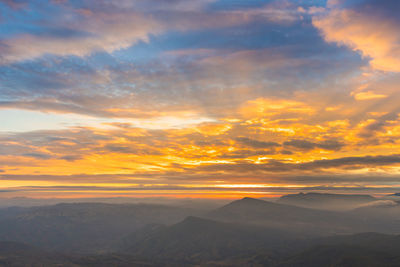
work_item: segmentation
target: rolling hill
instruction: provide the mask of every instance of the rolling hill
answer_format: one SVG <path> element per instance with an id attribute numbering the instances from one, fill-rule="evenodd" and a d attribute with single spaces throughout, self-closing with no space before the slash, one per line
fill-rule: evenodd
<path id="1" fill-rule="evenodd" d="M 363 226 L 361 222 L 348 213 L 318 210 L 276 203 L 252 198 L 243 198 L 243 199 L 232 202 L 207 214 L 207 218 L 228 222 L 237 222 L 260 225 L 281 229 L 295 233 L 301 233 L 305 236 L 309 236 L 328 235 L 338 233 L 353 233 L 355 225 L 360 230 Z"/>
<path id="2" fill-rule="evenodd" d="M 165 206 L 145 204 L 114 204 L 92 203 L 78 203 L 76 204 L 58 204 L 53 206 L 49 206 L 26 208 L 12 208 L 0 209 L 0 240 L 4 240 L 27 243 L 44 249 L 66 251 L 78 251 L 82 253 L 101 252 L 113 251 L 117 243 L 128 234 L 148 224 L 156 223 L 163 224 L 172 224 L 177 222 L 189 215 L 197 214 L 196 212 L 189 209 Z"/>
<path id="3" fill-rule="evenodd" d="M 229 258 L 238 258 L 247 257 L 257 251 L 268 250 L 273 250 L 287 246 L 289 243 L 294 241 L 297 237 L 284 231 L 279 231 L 262 227 L 252 226 L 242 224 L 226 223 L 191 216 L 180 222 L 171 226 L 150 228 L 148 232 L 143 232 L 135 233 L 125 240 L 123 252 L 132 254 L 145 259 L 158 259 L 162 261 L 173 262 L 177 262 L 180 264 L 199 263 L 214 260 L 223 260 Z"/>
<path id="4" fill-rule="evenodd" d="M 378 200 L 370 195 L 354 195 L 338 194 L 316 193 L 300 193 L 298 194 L 291 194 L 280 197 L 277 201 L 277 203 L 285 204 L 308 208 L 339 211 L 350 210 L 355 208 L 361 205 L 372 202 Z"/>

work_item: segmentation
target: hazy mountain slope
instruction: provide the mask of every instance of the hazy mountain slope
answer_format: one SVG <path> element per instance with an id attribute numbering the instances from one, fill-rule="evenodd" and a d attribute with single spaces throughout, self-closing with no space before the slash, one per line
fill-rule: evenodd
<path id="1" fill-rule="evenodd" d="M 400 266 L 400 257 L 396 258 L 396 255 L 391 254 L 384 251 L 377 251 L 364 247 L 344 245 L 340 246 L 320 245 L 322 246 L 317 246 L 293 257 L 277 265 L 280 267 L 322 267 L 326 266 L 333 267 L 365 267 Z"/>
<path id="2" fill-rule="evenodd" d="M 321 211 L 282 204 L 251 198 L 244 198 L 230 203 L 209 213 L 210 216 L 240 220 L 280 220 L 278 221 L 287 220 L 306 220 L 314 218 L 321 218 L 322 216 L 326 216 L 330 217 L 336 215 L 337 213 L 326 211 Z"/>
<path id="3" fill-rule="evenodd" d="M 195 211 L 180 208 L 156 205 L 150 205 L 140 204 L 134 205 L 90 203 L 82 203 L 80 204 L 60 204 L 52 206 L 25 208 L 9 208 L 0 210 L 0 240 L 8 240 L 21 242 L 31 244 L 45 249 L 86 252 L 105 251 L 113 250 L 115 244 L 123 237 L 147 224 L 153 223 L 170 224 L 178 222 Z"/>
<path id="4" fill-rule="evenodd" d="M 25 244 L 13 242 L 0 242 L 0 266 L 5 266 L 9 267 L 18 266 L 22 267 L 25 266 L 64 266 L 62 267 L 77 266 L 65 257 L 60 255 L 47 253 L 45 252 Z"/>
<path id="5" fill-rule="evenodd" d="M 154 226 L 149 228 L 147 233 L 141 232 L 134 234 L 125 243 L 125 253 L 131 253 L 134 257 L 152 261 L 156 264 L 164 262 L 172 266 L 270 266 L 288 267 L 311 266 L 399 266 L 400 260 L 400 237 L 396 236 L 374 233 L 368 233 L 327 237 L 314 239 L 300 238 L 288 232 L 252 225 L 219 222 L 195 217 L 188 217 L 184 221 L 168 227 L 160 227 Z"/>
<path id="6" fill-rule="evenodd" d="M 105 267 L 113 266 L 124 267 L 145 267 L 154 266 L 154 265 L 146 262 L 140 261 L 128 255 L 114 254 L 106 254 L 100 255 L 96 254 L 83 256 L 79 254 L 73 254 L 61 253 L 47 252 L 25 244 L 14 242 L 0 242 L 0 266 L 9 267 L 52 267 L 50 266 L 59 267 Z"/>
<path id="7" fill-rule="evenodd" d="M 400 252 L 400 237 L 370 233 L 344 236 L 320 237 L 340 233 L 353 233 L 369 231 L 400 233 L 400 207 L 395 201 L 385 200 L 387 205 L 368 205 L 349 212 L 337 212 L 312 209 L 248 198 L 244 198 L 230 203 L 208 213 L 203 218 L 186 215 L 198 213 L 194 210 L 157 205 L 106 204 L 96 203 L 64 204 L 42 207 L 0 209 L 0 241 L 18 241 L 39 247 L 40 249 L 13 243 L 0 243 L 0 266 L 27 266 L 19 264 L 27 259 L 38 264 L 46 263 L 38 266 L 52 266 L 53 262 L 61 266 L 229 266 L 367 266 L 379 266 L 372 264 L 382 263 L 386 266 L 396 266 Z"/>
<path id="8" fill-rule="evenodd" d="M 251 230 L 238 225 L 220 223 L 193 217 L 190 217 L 173 226 L 160 228 L 151 235 L 144 239 L 136 241 L 136 247 L 129 247 L 131 255 L 125 254 L 99 254 L 85 255 L 62 253 L 46 252 L 27 245 L 13 242 L 0 242 L 0 266 L 23 267 L 27 266 L 102 267 L 114 266 L 127 267 L 174 266 L 227 266 L 256 267 L 260 266 L 283 267 L 389 267 L 400 266 L 400 236 L 387 235 L 372 233 L 330 237 L 311 240 L 296 240 L 297 246 L 291 246 L 293 240 L 287 239 L 280 239 L 273 233 L 256 228 L 258 235 Z"/>
<path id="9" fill-rule="evenodd" d="M 241 222 L 258 224 L 270 227 L 274 227 L 295 232 L 301 232 L 306 235 L 327 235 L 337 233 L 353 233 L 355 225 L 361 231 L 363 228 L 359 221 L 349 214 L 336 212 L 310 209 L 271 202 L 250 198 L 246 198 L 232 202 L 209 213 L 206 217 L 216 220 L 235 222 Z"/>
<path id="10" fill-rule="evenodd" d="M 153 263 L 137 259 L 131 255 L 121 254 L 111 253 L 113 254 L 97 254 L 82 256 L 70 256 L 71 260 L 75 266 L 90 267 L 137 267 L 161 267 Z"/>
<path id="11" fill-rule="evenodd" d="M 244 257 L 264 249 L 273 250 L 279 247 L 283 247 L 289 244 L 295 237 L 283 231 L 278 231 L 261 227 L 218 222 L 196 217 L 189 217 L 179 223 L 168 227 L 162 227 L 151 229 L 147 234 L 141 233 L 133 234 L 130 238 L 126 240 L 124 251 L 148 259 L 153 259 L 157 258 L 169 261 L 177 261 L 181 264 L 198 263 L 211 260 L 217 260 L 229 258 L 237 258 Z"/>
<path id="12" fill-rule="evenodd" d="M 316 209 L 331 210 L 335 210 L 339 211 L 344 210 L 349 210 L 357 207 L 363 204 L 369 203 L 378 200 L 370 195 L 352 195 L 338 194 L 316 193 L 300 193 L 298 194 L 291 194 L 283 196 L 277 200 L 277 203 L 292 205 L 296 206 Z"/>
<path id="13" fill-rule="evenodd" d="M 381 201 L 380 205 L 376 205 L 366 206 L 359 208 L 353 210 L 349 212 L 352 216 L 354 216 L 367 223 L 370 229 L 376 232 L 400 234 L 400 204 L 389 200 Z"/>
<path id="14" fill-rule="evenodd" d="M 12 198 L 0 198 L 0 208 L 15 207 L 24 207 L 47 206 L 65 203 L 96 203 L 119 204 L 140 204 L 163 205 L 185 208 L 191 208 L 201 210 L 211 210 L 229 202 L 229 200 L 221 199 L 210 199 L 178 198 L 179 199 L 160 197 L 146 197 L 142 198 L 134 197 L 120 197 L 98 198 L 37 198 L 17 197 Z"/>
<path id="15" fill-rule="evenodd" d="M 400 203 L 400 193 L 396 193 L 394 194 L 386 195 L 383 197 L 381 198 L 384 200 L 391 200 L 397 202 L 399 205 Z"/>
<path id="16" fill-rule="evenodd" d="M 335 267 L 365 267 L 400 266 L 400 236 L 395 236 L 372 233 L 365 233 L 355 235 L 330 237 L 313 241 L 315 244 L 301 252 L 282 260 L 278 267 L 322 267 L 326 266 Z"/>

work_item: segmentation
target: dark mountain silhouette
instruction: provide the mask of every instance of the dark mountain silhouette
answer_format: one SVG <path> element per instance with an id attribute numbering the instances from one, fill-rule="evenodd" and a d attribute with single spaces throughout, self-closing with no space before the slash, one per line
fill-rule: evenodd
<path id="1" fill-rule="evenodd" d="M 316 209 L 331 210 L 341 211 L 342 210 L 350 210 L 364 204 L 372 202 L 378 200 L 370 195 L 354 195 L 338 194 L 316 193 L 300 193 L 298 194 L 291 194 L 283 196 L 277 200 L 277 203 L 292 205 L 296 206 Z"/>

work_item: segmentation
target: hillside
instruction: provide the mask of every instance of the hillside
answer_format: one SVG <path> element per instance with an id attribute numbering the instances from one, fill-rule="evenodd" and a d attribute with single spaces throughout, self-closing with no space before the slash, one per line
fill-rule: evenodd
<path id="1" fill-rule="evenodd" d="M 179 223 L 168 227 L 162 227 L 150 229 L 147 233 L 134 234 L 125 240 L 125 246 L 124 251 L 146 259 L 152 259 L 156 258 L 168 261 L 178 261 L 181 263 L 198 263 L 210 260 L 220 260 L 228 258 L 238 258 L 245 257 L 263 249 L 269 250 L 285 246 L 292 241 L 296 239 L 296 237 L 288 233 L 271 229 L 246 225 L 229 223 L 224 223 L 196 217 L 189 217 Z"/>
<path id="2" fill-rule="evenodd" d="M 363 229 L 361 222 L 349 214 L 338 212 L 317 210 L 282 204 L 250 198 L 243 198 L 243 199 L 232 202 L 207 214 L 207 217 L 211 219 L 229 222 L 235 222 L 248 223 L 281 229 L 287 231 L 301 233 L 305 236 L 312 235 L 310 236 L 326 235 L 338 233 L 353 233 L 355 225 L 359 229 Z"/>
<path id="3" fill-rule="evenodd" d="M 78 251 L 82 253 L 101 252 L 113 251 L 117 243 L 128 234 L 148 224 L 156 223 L 163 224 L 172 224 L 177 222 L 189 215 L 197 214 L 194 210 L 166 206 L 145 204 L 113 204 L 91 203 L 78 203 L 76 204 L 60 204 L 52 206 L 25 208 L 14 208 L 0 209 L 0 240 L 7 240 L 26 243 L 45 249 L 67 251 Z"/>
<path id="4" fill-rule="evenodd" d="M 334 211 L 350 210 L 364 204 L 372 202 L 378 200 L 370 195 L 354 195 L 338 194 L 316 193 L 300 193 L 298 194 L 293 194 L 285 195 L 281 197 L 277 200 L 277 203 L 292 205 L 302 207 L 318 209 L 327 210 L 336 210 Z"/>
<path id="5" fill-rule="evenodd" d="M 370 267 L 393 266 L 391 267 L 400 266 L 400 236 L 396 236 L 373 233 L 364 233 L 360 234 L 345 236 L 337 236 L 314 240 L 308 248 L 284 259 L 277 265 L 280 267 L 318 267 L 322 266 L 339 267 L 361 267 L 368 266 Z"/>

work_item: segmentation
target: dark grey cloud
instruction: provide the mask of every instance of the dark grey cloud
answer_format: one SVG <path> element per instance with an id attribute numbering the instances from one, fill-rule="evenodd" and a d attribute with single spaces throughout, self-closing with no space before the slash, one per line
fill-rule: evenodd
<path id="1" fill-rule="evenodd" d="M 147 183 L 150 181 L 146 178 L 150 178 L 154 174 L 140 174 L 136 173 L 122 174 L 88 174 L 64 175 L 46 175 L 26 174 L 22 175 L 6 174 L 2 173 L 0 176 L 0 180 L 30 181 L 46 181 L 69 182 L 74 181 L 74 183 L 85 183 L 89 182 L 98 183 L 105 183 L 103 182 L 112 183 L 132 183 L 134 177 L 134 183 Z"/>
<path id="2" fill-rule="evenodd" d="M 229 164 L 212 164 L 199 166 L 195 169 L 206 171 L 226 171 L 253 172 L 257 171 L 272 172 L 289 172 L 298 170 L 305 171 L 318 171 L 331 168 L 340 168 L 344 169 L 347 168 L 360 169 L 368 167 L 384 167 L 400 163 L 400 154 L 394 154 L 392 155 L 388 155 L 352 157 L 346 157 L 334 159 L 318 160 L 302 163 L 293 163 L 276 160 L 270 160 L 265 163 L 257 164 L 244 160 Z"/>
<path id="3" fill-rule="evenodd" d="M 395 111 L 384 115 L 380 117 L 373 122 L 367 125 L 360 131 L 359 136 L 365 138 L 370 138 L 375 137 L 376 133 L 381 132 L 385 130 L 385 127 L 390 126 L 393 121 L 398 121 L 399 119 L 399 111 Z"/>
<path id="4" fill-rule="evenodd" d="M 22 154 L 22 156 L 35 158 L 38 159 L 48 159 L 52 158 L 52 156 L 48 154 L 38 153 L 24 153 L 26 154 Z"/>
<path id="5" fill-rule="evenodd" d="M 5 193 L 10 192 L 44 192 L 48 191 L 53 193 L 58 191 L 63 192 L 69 191 L 70 192 L 86 190 L 95 192 L 98 191 L 129 191 L 133 192 L 138 191 L 183 191 L 227 191 L 250 190 L 253 192 L 313 192 L 346 192 L 395 193 L 400 191 L 400 187 L 396 186 L 391 187 L 362 185 L 363 184 L 373 184 L 380 179 L 380 185 L 387 183 L 392 184 L 400 178 L 399 176 L 362 176 L 346 175 L 342 176 L 334 175 L 325 176 L 321 175 L 309 175 L 307 176 L 290 176 L 270 177 L 266 178 L 259 177 L 257 182 L 272 182 L 282 184 L 282 186 L 261 188 L 246 187 L 246 185 L 237 188 L 227 187 L 192 186 L 188 187 L 174 184 L 163 186 L 156 185 L 154 186 L 122 186 L 114 187 L 77 185 L 69 186 L 36 186 L 18 187 L 10 189 L 5 189 L 0 191 Z M 288 188 L 283 185 L 288 182 L 302 183 L 302 186 Z M 335 182 L 343 182 L 348 184 L 352 184 L 352 187 L 341 186 L 337 186 Z M 325 186 L 314 186 L 315 183 L 325 183 Z M 61 177 L 59 176 L 53 176 L 53 180 Z M 246 180 L 242 179 L 237 180 L 242 182 Z M 138 182 L 135 179 L 135 184 Z M 13 179 L 12 176 L 8 178 Z M 19 179 L 15 177 L 17 181 Z"/>
<path id="6" fill-rule="evenodd" d="M 219 139 L 215 139 L 213 140 L 209 138 L 205 139 L 204 137 L 200 136 L 201 140 L 195 140 L 194 143 L 195 145 L 200 146 L 226 146 L 230 144 L 225 140 Z"/>
<path id="7" fill-rule="evenodd" d="M 392 155 L 365 156 L 361 157 L 345 157 L 336 159 L 324 160 L 316 160 L 312 162 L 308 163 L 304 163 L 298 164 L 299 168 L 311 169 L 316 168 L 330 168 L 335 167 L 358 166 L 359 168 L 370 167 L 375 167 L 391 165 L 395 164 L 400 163 L 400 154 L 394 154 Z"/>
<path id="8" fill-rule="evenodd" d="M 117 144 L 109 144 L 105 146 L 104 145 L 103 149 L 108 152 L 124 153 L 128 154 L 141 155 L 161 155 L 163 154 L 159 151 L 154 149 L 148 148 L 141 148 L 138 146 L 133 146 L 135 145 L 130 146 L 126 146 Z"/>
<path id="9" fill-rule="evenodd" d="M 272 150 L 267 151 L 261 150 L 236 150 L 236 151 L 229 153 L 225 153 L 221 155 L 218 156 L 218 158 L 223 159 L 243 159 L 254 156 L 265 156 L 272 155 L 276 154 L 276 151 Z"/>
<path id="10" fill-rule="evenodd" d="M 262 149 L 269 148 L 277 147 L 282 146 L 278 143 L 274 142 L 269 142 L 261 141 L 244 137 L 241 137 L 234 139 L 238 142 L 246 146 L 250 146 L 249 147 Z"/>
<path id="11" fill-rule="evenodd" d="M 320 142 L 313 142 L 305 140 L 293 139 L 294 140 L 286 141 L 282 145 L 303 150 L 311 150 L 316 148 L 320 148 L 328 150 L 335 150 L 333 151 L 340 150 L 344 145 L 345 144 L 336 140 L 327 140 Z"/>
<path id="12" fill-rule="evenodd" d="M 314 149 L 316 147 L 316 143 L 311 142 L 304 140 L 293 140 L 289 141 L 285 141 L 283 144 L 286 146 L 289 146 L 300 149 L 309 150 Z"/>
<path id="13" fill-rule="evenodd" d="M 65 156 L 61 156 L 60 159 L 65 160 L 71 162 L 82 159 L 82 155 L 63 155 Z"/>

